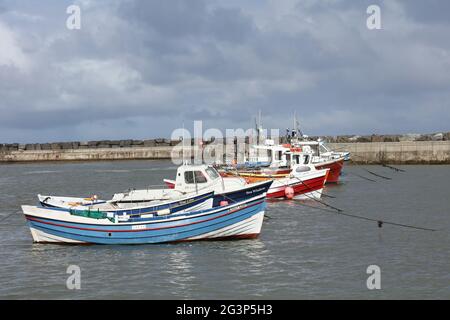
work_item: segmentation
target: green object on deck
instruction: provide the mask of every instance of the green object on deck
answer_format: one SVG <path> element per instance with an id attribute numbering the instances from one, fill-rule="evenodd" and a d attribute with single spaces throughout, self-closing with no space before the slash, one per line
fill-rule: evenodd
<path id="1" fill-rule="evenodd" d="M 81 210 L 71 210 L 73 209 L 69 210 L 69 211 L 71 215 L 81 216 L 84 217 L 96 219 L 103 219 L 107 218 L 107 214 L 106 213 L 101 211 Z"/>

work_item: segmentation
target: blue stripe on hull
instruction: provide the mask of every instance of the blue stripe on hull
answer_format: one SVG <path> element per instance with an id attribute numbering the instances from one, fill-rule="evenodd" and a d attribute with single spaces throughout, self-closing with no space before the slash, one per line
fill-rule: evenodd
<path id="1" fill-rule="evenodd" d="M 243 201 L 250 198 L 261 195 L 267 192 L 273 182 L 271 181 L 266 182 L 266 183 L 251 187 L 245 189 L 232 192 L 218 194 L 214 195 L 213 202 L 213 207 L 220 206 L 220 201 L 226 201 L 230 204 Z"/>
<path id="2" fill-rule="evenodd" d="M 172 242 L 198 236 L 227 227 L 245 220 L 261 212 L 265 207 L 265 203 L 258 200 L 247 207 L 231 213 L 226 214 L 228 210 L 224 210 L 211 214 L 202 215 L 201 217 L 189 218 L 174 222 L 162 223 L 148 223 L 147 228 L 166 228 L 164 229 L 152 230 L 132 231 L 130 226 L 118 226 L 114 225 L 106 226 L 95 226 L 96 229 L 101 229 L 105 231 L 100 231 L 81 230 L 79 224 L 76 229 L 62 226 L 56 226 L 31 220 L 28 221 L 31 227 L 46 233 L 64 238 L 91 243 L 106 244 L 134 244 L 155 243 Z M 51 223 L 52 220 L 48 219 L 38 218 L 40 220 Z M 63 222 L 57 222 L 69 226 L 74 225 Z M 110 229 L 111 232 L 106 231 L 105 228 Z M 126 232 L 120 232 L 121 230 Z"/>

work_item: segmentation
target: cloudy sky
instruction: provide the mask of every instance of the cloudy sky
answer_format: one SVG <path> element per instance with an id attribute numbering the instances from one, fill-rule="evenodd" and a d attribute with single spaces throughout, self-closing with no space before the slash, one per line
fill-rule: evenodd
<path id="1" fill-rule="evenodd" d="M 191 127 L 194 120 L 204 120 L 204 127 L 227 128 L 250 128 L 258 109 L 262 110 L 264 126 L 270 128 L 285 128 L 290 125 L 293 112 L 297 111 L 304 133 L 318 135 L 429 132 L 450 131 L 450 1 L 422 0 L 355 1 L 331 0 L 122 0 L 52 0 L 0 0 L 0 142 L 37 142 L 106 139 L 169 137 L 173 129 L 183 126 Z M 81 30 L 66 29 L 66 7 L 75 3 L 81 7 Z M 382 30 L 368 30 L 366 9 L 371 3 L 381 6 Z"/>

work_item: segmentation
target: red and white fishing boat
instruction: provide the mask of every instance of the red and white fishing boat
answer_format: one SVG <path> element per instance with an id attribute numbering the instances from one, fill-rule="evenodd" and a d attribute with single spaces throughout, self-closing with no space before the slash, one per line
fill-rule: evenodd
<path id="1" fill-rule="evenodd" d="M 293 198 L 306 200 L 311 199 L 320 199 L 330 171 L 330 169 L 318 170 L 311 166 L 296 165 L 293 169 L 291 174 L 284 178 L 274 179 L 272 184 L 267 193 L 267 198 L 286 198 L 290 199 Z"/>
<path id="2" fill-rule="evenodd" d="M 213 185 L 208 188 L 221 191 L 224 185 L 226 187 L 238 183 L 243 190 L 248 190 L 242 185 L 255 186 L 263 186 L 266 182 L 273 181 L 266 194 L 267 198 L 292 198 L 303 199 L 320 198 L 326 181 L 329 174 L 329 169 L 318 170 L 312 165 L 295 165 L 290 171 L 289 175 L 254 174 L 250 173 L 246 174 L 237 172 L 228 172 L 227 176 L 223 176 Z M 177 180 L 164 179 L 165 184 L 171 189 L 176 189 L 180 191 L 186 191 L 187 185 L 184 181 L 183 174 L 177 175 Z M 187 170 L 192 167 L 187 167 Z"/>
<path id="3" fill-rule="evenodd" d="M 249 158 L 249 163 L 266 163 L 271 164 L 267 167 L 244 168 L 228 170 L 222 170 L 221 175 L 226 176 L 232 175 L 237 171 L 241 177 L 253 177 L 252 181 L 256 181 L 259 176 L 262 179 L 269 177 L 269 176 L 275 179 L 284 178 L 291 174 L 292 166 L 299 165 L 312 165 L 318 170 L 329 169 L 329 174 L 326 181 L 328 183 L 337 183 L 339 179 L 344 163 L 344 157 L 333 154 L 331 155 L 321 155 L 319 149 L 321 145 L 319 141 L 296 141 L 292 143 L 277 145 L 274 144 L 273 140 L 266 140 L 264 144 L 252 146 Z"/>
<path id="4" fill-rule="evenodd" d="M 330 171 L 329 175 L 327 179 L 327 183 L 337 183 L 341 174 L 344 165 L 345 157 L 339 153 L 339 154 L 330 153 L 328 154 L 322 154 L 320 151 L 322 145 L 320 141 L 293 141 L 289 147 L 295 160 L 297 154 L 305 154 L 311 156 L 307 161 L 311 164 L 315 166 L 315 168 L 319 170 L 324 169 L 329 169 Z"/>
<path id="5" fill-rule="evenodd" d="M 288 130 L 285 138 L 289 142 L 285 144 L 275 144 L 274 140 L 266 139 L 261 136 L 262 128 L 261 119 L 256 126 L 256 130 L 258 135 L 257 139 L 258 143 L 250 147 L 248 159 L 243 166 L 238 166 L 236 169 L 241 176 L 251 176 L 255 177 L 259 176 L 264 177 L 270 174 L 274 178 L 280 178 L 287 177 L 290 173 L 291 168 L 296 165 L 312 165 L 318 170 L 330 169 L 326 183 L 337 183 L 339 179 L 345 161 L 350 159 L 350 152 L 336 152 L 327 147 L 324 141 L 320 140 L 310 140 L 303 134 L 299 128 L 299 124 L 294 113 L 294 130 Z M 222 172 L 220 173 L 226 175 L 227 173 Z M 258 142 L 265 141 L 262 143 Z"/>

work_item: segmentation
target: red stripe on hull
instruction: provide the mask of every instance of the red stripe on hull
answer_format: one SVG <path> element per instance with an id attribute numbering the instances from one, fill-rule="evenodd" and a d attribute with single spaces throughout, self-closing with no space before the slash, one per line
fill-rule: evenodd
<path id="1" fill-rule="evenodd" d="M 294 190 L 294 195 L 298 195 L 307 193 L 315 191 L 322 189 L 325 183 L 326 175 L 319 177 L 300 182 L 301 181 L 285 186 L 279 187 L 275 187 L 273 191 L 269 190 L 267 194 L 267 198 L 281 198 L 285 197 L 285 189 L 288 187 L 292 187 Z"/>
<path id="2" fill-rule="evenodd" d="M 315 164 L 316 169 L 320 170 L 321 169 L 330 169 L 326 183 L 336 183 L 340 180 L 339 179 L 344 163 L 344 161 L 345 160 L 341 159 L 336 161 L 324 164 Z"/>

